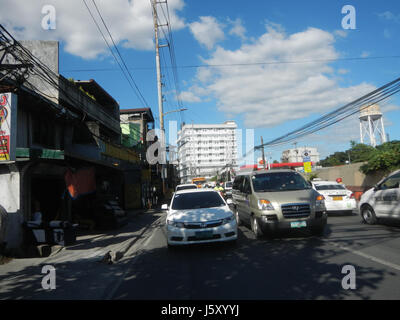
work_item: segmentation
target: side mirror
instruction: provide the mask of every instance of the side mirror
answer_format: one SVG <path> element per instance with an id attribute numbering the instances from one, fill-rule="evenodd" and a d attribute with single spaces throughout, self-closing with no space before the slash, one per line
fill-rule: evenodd
<path id="1" fill-rule="evenodd" d="M 373 190 L 375 191 L 379 190 L 379 189 L 378 185 L 374 185 Z"/>
<path id="2" fill-rule="evenodd" d="M 161 207 L 162 210 L 168 210 L 168 204 L 163 204 Z"/>

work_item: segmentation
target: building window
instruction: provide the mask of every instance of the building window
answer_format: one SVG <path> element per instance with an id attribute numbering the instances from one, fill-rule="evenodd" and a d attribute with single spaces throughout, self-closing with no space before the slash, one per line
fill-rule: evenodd
<path id="1" fill-rule="evenodd" d="M 41 146 L 49 148 L 55 148 L 55 129 L 54 122 L 49 119 L 36 115 L 32 115 L 32 140 L 33 144 L 41 145 Z"/>

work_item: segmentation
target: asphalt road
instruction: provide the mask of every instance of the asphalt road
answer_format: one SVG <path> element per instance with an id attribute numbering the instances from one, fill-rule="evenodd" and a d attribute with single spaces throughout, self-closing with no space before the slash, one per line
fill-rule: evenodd
<path id="1" fill-rule="evenodd" d="M 125 272 L 110 290 L 110 299 L 163 299 L 211 299 L 245 300 L 274 299 L 400 299 L 400 227 L 392 222 L 372 226 L 361 223 L 361 219 L 357 214 L 329 216 L 324 237 L 313 237 L 301 232 L 283 234 L 278 238 L 256 240 L 247 226 L 239 227 L 239 238 L 236 245 L 222 244 L 197 245 L 168 250 L 166 243 L 164 214 L 159 213 L 160 223 L 149 235 L 136 257 L 130 261 Z M 356 288 L 345 290 L 342 286 L 342 280 L 346 275 L 341 272 L 344 265 L 354 266 L 356 274 Z"/>

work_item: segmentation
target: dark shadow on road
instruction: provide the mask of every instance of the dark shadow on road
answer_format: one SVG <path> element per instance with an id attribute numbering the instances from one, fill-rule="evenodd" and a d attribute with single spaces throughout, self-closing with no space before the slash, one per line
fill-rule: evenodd
<path id="1" fill-rule="evenodd" d="M 142 253 L 113 299 L 212 299 L 243 300 L 306 299 L 369 299 L 371 291 L 378 289 L 385 278 L 396 275 L 381 268 L 358 264 L 347 260 L 340 264 L 329 261 L 344 254 L 342 250 L 327 245 L 323 240 L 317 237 L 291 234 L 287 238 L 257 240 L 248 238 L 247 229 L 240 227 L 237 245 L 219 243 L 202 245 L 193 245 L 170 250 L 165 247 L 156 248 Z M 357 290 L 349 291 L 343 289 L 341 283 L 344 276 L 341 271 L 344 264 L 352 264 L 357 269 Z"/>
<path id="2" fill-rule="evenodd" d="M 106 246 L 122 242 L 133 237 L 129 235 L 120 236 L 120 235 L 128 232 L 130 233 L 139 231 L 147 225 L 149 225 L 159 218 L 159 214 L 147 214 L 146 219 L 132 219 L 128 224 L 121 228 L 105 233 L 99 233 L 99 235 L 94 237 L 79 240 L 73 245 L 66 247 L 67 250 L 84 250 L 93 248 Z"/>
<path id="3" fill-rule="evenodd" d="M 53 291 L 46 291 L 41 288 L 41 266 L 29 267 L 19 272 L 10 272 L 0 278 L 0 299 L 101 299 L 114 288 L 118 280 L 123 280 L 113 296 L 114 299 L 155 300 L 164 300 L 199 299 L 222 300 L 329 299 L 369 299 L 376 290 L 380 289 L 384 282 L 397 281 L 396 273 L 375 264 L 356 259 L 348 253 L 326 243 L 332 227 L 328 224 L 324 238 L 314 237 L 301 232 L 288 233 L 274 239 L 266 238 L 255 240 L 247 227 L 239 227 L 239 238 L 237 244 L 224 243 L 184 246 L 170 251 L 164 243 L 154 243 L 152 247 L 145 249 L 133 260 L 125 260 L 119 264 L 106 265 L 94 260 L 84 260 L 55 264 L 57 275 L 57 289 Z M 341 271 L 345 264 L 353 265 L 357 271 L 357 290 L 343 290 L 341 283 L 344 276 Z M 394 300 L 400 296 L 393 296 Z"/>
<path id="4" fill-rule="evenodd" d="M 52 257 L 48 259 L 43 259 L 43 263 L 39 265 L 30 266 L 18 271 L 10 271 L 0 275 L 0 299 L 47 299 L 51 300 L 62 299 L 103 299 L 107 292 L 105 292 L 106 288 L 113 286 L 123 274 L 124 269 L 130 261 L 126 259 L 110 265 L 100 262 L 104 255 L 92 257 L 80 254 L 78 258 L 70 258 L 72 261 L 64 262 L 52 262 Z M 139 219 L 132 219 L 129 225 L 119 229 L 108 233 L 99 235 L 101 238 L 104 234 L 111 237 L 107 239 L 103 239 L 96 237 L 87 241 L 83 241 L 74 246 L 67 247 L 62 254 L 54 255 L 56 261 L 69 251 L 80 250 L 84 251 L 88 249 L 105 247 L 131 239 L 133 240 L 123 249 L 127 251 L 131 245 L 139 239 L 143 239 L 144 230 L 159 227 L 151 224 L 161 216 L 157 212 L 143 216 Z M 43 290 L 41 283 L 44 276 L 41 272 L 44 265 L 51 265 L 55 267 L 56 271 L 56 290 Z M 134 236 L 130 235 L 120 235 L 128 232 L 136 234 Z"/>

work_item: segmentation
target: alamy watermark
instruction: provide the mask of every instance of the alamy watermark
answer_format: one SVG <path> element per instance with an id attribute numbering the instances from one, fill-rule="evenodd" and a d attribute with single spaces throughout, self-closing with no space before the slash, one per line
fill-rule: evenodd
<path id="1" fill-rule="evenodd" d="M 43 289 L 48 290 L 55 290 L 56 288 L 56 270 L 54 266 L 50 265 L 46 265 L 42 267 L 41 273 L 46 275 L 42 278 L 41 284 Z"/>
<path id="2" fill-rule="evenodd" d="M 342 268 L 341 272 L 342 274 L 346 274 L 342 279 L 342 280 L 341 284 L 343 289 L 347 290 L 352 289 L 352 290 L 356 289 L 356 270 L 354 266 L 350 265 L 344 265 Z"/>
<path id="3" fill-rule="evenodd" d="M 344 7 L 343 5 L 341 12 L 342 14 L 346 14 L 342 19 L 341 24 L 343 29 L 356 29 L 356 10 L 354 6 L 350 5 L 345 5 Z"/>
<path id="4" fill-rule="evenodd" d="M 56 28 L 56 10 L 54 6 L 52 5 L 44 5 L 42 8 L 41 13 L 46 16 L 44 16 L 41 21 L 41 25 L 44 30 L 55 30 Z"/>
<path id="5" fill-rule="evenodd" d="M 178 164 L 177 151 L 172 152 L 172 148 L 176 145 L 178 140 L 177 133 L 177 121 L 169 121 L 168 128 L 169 137 L 168 142 L 168 149 L 165 137 L 165 132 L 159 129 L 148 130 L 146 137 L 146 141 L 153 142 L 148 148 L 146 152 L 146 159 L 149 164 L 167 164 L 167 148 L 169 151 L 169 164 Z M 250 165 L 254 164 L 255 159 L 254 144 L 254 129 L 245 129 L 245 155 L 242 159 L 246 165 Z M 243 154 L 242 149 L 242 143 L 243 129 L 235 129 L 234 134 L 236 139 L 237 153 L 239 155 Z M 181 141 L 181 146 L 185 143 L 189 143 L 192 141 Z M 233 145 L 230 150 L 233 151 Z"/>

